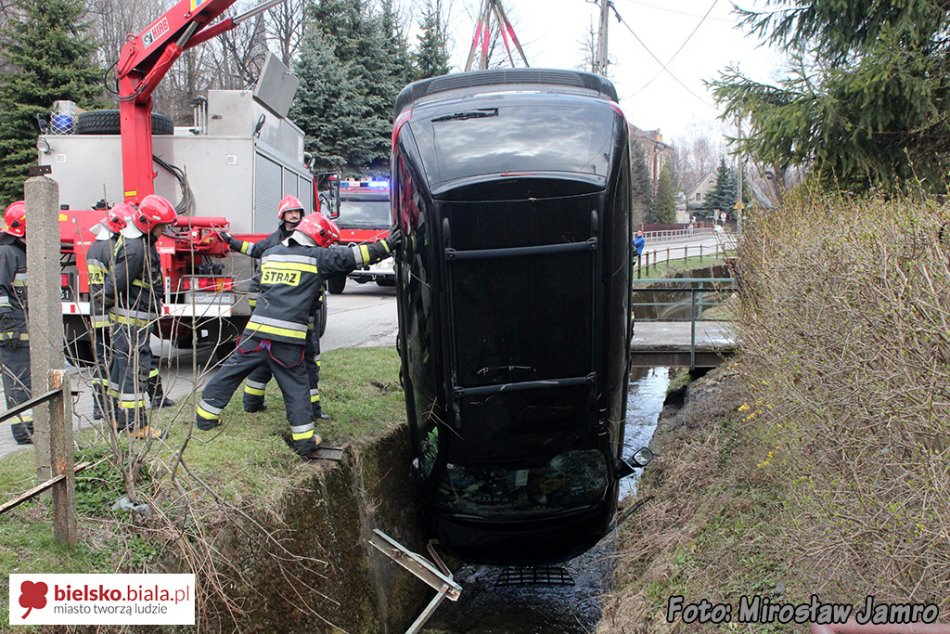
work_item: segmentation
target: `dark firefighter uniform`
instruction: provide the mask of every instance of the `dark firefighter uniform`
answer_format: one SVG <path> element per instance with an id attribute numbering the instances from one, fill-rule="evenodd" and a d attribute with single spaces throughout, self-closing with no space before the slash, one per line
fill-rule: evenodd
<path id="1" fill-rule="evenodd" d="M 324 283 L 321 287 L 311 320 L 311 326 L 307 340 L 305 358 L 313 420 L 324 418 L 319 391 L 320 350 L 319 343 L 319 327 L 322 317 Z M 262 364 L 247 377 L 244 388 L 243 403 L 244 410 L 248 412 L 258 412 L 266 409 L 265 398 L 266 384 L 272 379 L 272 373 L 268 364 Z M 282 221 L 280 227 L 264 239 L 256 243 L 239 240 L 227 235 L 226 238 L 232 250 L 245 254 L 254 259 L 260 259 L 267 250 L 279 244 L 293 233 L 293 229 L 287 230 Z M 248 302 L 252 309 L 256 306 L 257 298 L 260 293 L 260 271 L 251 279 Z"/>
<path id="2" fill-rule="evenodd" d="M 91 245 L 86 255 L 90 304 L 90 323 L 94 338 L 95 367 L 92 380 L 93 392 L 93 419 L 101 419 L 108 408 L 109 400 L 109 376 L 111 359 L 110 344 L 110 325 L 109 312 L 105 305 L 104 286 L 118 238 L 106 229 Z"/>
<path id="3" fill-rule="evenodd" d="M 125 229 L 116 244 L 112 265 L 104 290 L 105 304 L 111 307 L 110 313 L 113 356 L 109 378 L 109 392 L 114 401 L 118 430 L 147 428 L 148 382 L 154 364 L 148 339 L 152 326 L 160 317 L 162 309 L 163 282 L 159 256 L 154 245 L 154 238 L 149 234 L 140 235 Z"/>
<path id="4" fill-rule="evenodd" d="M 28 300 L 25 244 L 15 236 L 3 232 L 0 236 L 0 363 L 2 363 L 3 385 L 7 407 L 12 407 L 31 399 L 30 355 L 27 316 L 27 306 Z M 12 435 L 18 444 L 32 444 L 33 420 L 32 410 L 27 410 L 11 420 Z"/>
<path id="5" fill-rule="evenodd" d="M 305 367 L 306 348 L 312 312 L 326 277 L 349 273 L 357 267 L 377 262 L 389 256 L 391 248 L 384 240 L 367 246 L 325 248 L 302 243 L 298 232 L 280 244 L 266 251 L 262 259 L 261 274 L 261 293 L 235 353 L 231 355 L 204 389 L 196 413 L 196 424 L 201 429 L 211 429 L 219 425 L 222 411 L 239 385 L 254 369 L 263 364 L 268 366 L 281 389 L 290 426 L 294 449 L 301 455 L 307 455 L 320 444 L 320 437 L 316 435 L 309 398 L 307 371 Z"/>

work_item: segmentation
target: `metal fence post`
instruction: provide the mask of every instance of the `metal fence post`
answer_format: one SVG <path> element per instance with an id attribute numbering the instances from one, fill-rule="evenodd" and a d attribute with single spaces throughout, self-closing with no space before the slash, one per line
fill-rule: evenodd
<path id="1" fill-rule="evenodd" d="M 690 290 L 691 314 L 690 356 L 690 372 L 695 372 L 696 338 L 696 289 L 691 287 Z"/>
<path id="2" fill-rule="evenodd" d="M 64 368 L 63 348 L 64 344 L 63 320 L 59 286 L 61 277 L 59 217 L 59 190 L 57 182 L 46 176 L 35 176 L 26 180 L 24 188 L 26 211 L 29 222 L 27 237 L 27 266 L 29 285 L 29 321 L 32 387 L 35 392 L 48 385 L 50 369 Z M 40 483 L 50 479 L 52 472 L 50 446 L 50 405 L 46 402 L 34 409 L 34 444 L 37 478 Z"/>

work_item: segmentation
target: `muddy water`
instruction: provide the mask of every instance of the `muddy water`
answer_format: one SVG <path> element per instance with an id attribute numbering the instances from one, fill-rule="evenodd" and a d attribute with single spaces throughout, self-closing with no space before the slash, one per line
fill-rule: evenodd
<path id="1" fill-rule="evenodd" d="M 614 565 L 616 545 L 613 533 L 587 553 L 563 565 L 576 584 L 564 587 L 497 587 L 495 583 L 503 569 L 495 567 L 466 565 L 455 571 L 455 579 L 464 587 L 458 603 L 444 602 L 423 630 L 428 634 L 444 633 L 461 634 L 564 634 L 593 632 L 601 615 L 600 597 L 608 591 Z M 665 367 L 644 370 L 642 376 L 631 376 L 623 454 L 629 457 L 636 449 L 649 444 L 663 405 L 669 380 L 669 372 Z M 620 496 L 633 495 L 636 489 L 636 475 L 622 480 Z"/>
<path id="2" fill-rule="evenodd" d="M 651 368 L 647 369 L 632 369 L 631 372 L 641 372 L 641 377 L 632 374 L 628 396 L 623 455 L 629 457 L 639 448 L 649 446 L 663 406 L 670 380 L 668 368 Z M 635 495 L 640 471 L 620 482 L 620 498 Z"/>

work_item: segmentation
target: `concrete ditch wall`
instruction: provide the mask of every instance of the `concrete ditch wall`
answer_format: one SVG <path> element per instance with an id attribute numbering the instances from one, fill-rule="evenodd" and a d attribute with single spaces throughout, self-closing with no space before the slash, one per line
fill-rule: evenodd
<path id="1" fill-rule="evenodd" d="M 374 528 L 379 528 L 415 552 L 425 554 L 424 534 L 408 476 L 410 449 L 406 426 L 401 426 L 350 450 L 342 463 L 321 462 L 305 468 L 302 476 L 289 487 L 278 520 L 258 520 L 279 539 L 290 554 L 318 559 L 322 564 L 299 561 L 275 553 L 275 546 L 259 539 L 260 529 L 248 530 L 249 521 L 243 519 L 226 527 L 227 534 L 219 538 L 219 553 L 231 565 L 238 566 L 248 583 L 246 588 L 235 585 L 233 595 L 249 616 L 235 620 L 226 616 L 215 619 L 211 629 L 263 632 L 316 632 L 385 633 L 404 631 L 434 594 L 428 586 L 371 547 L 366 541 Z"/>

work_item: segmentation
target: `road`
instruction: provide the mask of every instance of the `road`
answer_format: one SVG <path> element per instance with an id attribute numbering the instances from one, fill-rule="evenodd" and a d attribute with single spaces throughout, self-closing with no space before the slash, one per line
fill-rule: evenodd
<path id="1" fill-rule="evenodd" d="M 343 294 L 328 296 L 328 323 L 326 332 L 321 341 L 321 348 L 324 352 L 340 348 L 384 346 L 394 346 L 398 329 L 395 300 L 396 294 L 394 287 L 381 287 L 373 283 L 357 284 L 349 280 Z M 166 348 L 162 353 L 165 359 L 162 374 L 166 392 L 176 399 L 189 399 L 211 375 L 207 357 L 199 354 L 197 358 L 188 351 L 170 351 Z M 88 369 L 72 368 L 72 385 L 83 392 L 74 402 L 74 424 L 76 428 L 90 426 L 93 422 Z M 648 244 L 644 252 L 655 252 L 659 262 L 665 260 L 668 246 L 671 259 L 683 257 L 683 246 L 690 245 L 690 254 L 703 243 L 705 252 L 711 254 L 717 239 L 713 236 L 701 236 L 693 238 Z M 27 448 L 15 444 L 8 429 L 0 428 L 0 456 Z M 188 408 L 183 404 L 182 411 Z"/>

